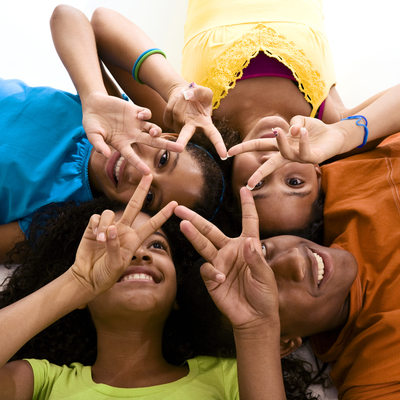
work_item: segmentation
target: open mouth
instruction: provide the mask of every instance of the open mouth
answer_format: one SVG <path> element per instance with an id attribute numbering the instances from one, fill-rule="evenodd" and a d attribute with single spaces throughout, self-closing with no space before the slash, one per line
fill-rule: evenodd
<path id="1" fill-rule="evenodd" d="M 323 279 L 324 275 L 325 269 L 324 263 L 322 257 L 317 254 L 318 253 L 312 252 L 314 256 L 316 259 L 318 267 L 318 285 L 320 284 Z"/>
<path id="2" fill-rule="evenodd" d="M 113 174 L 114 178 L 118 183 L 120 176 L 120 168 L 124 160 L 125 160 L 123 156 L 120 156 L 116 162 L 113 169 Z"/>
<path id="3" fill-rule="evenodd" d="M 130 281 L 149 281 L 154 282 L 154 281 L 153 277 L 147 274 L 143 273 L 132 273 L 134 274 L 129 274 L 122 277 L 119 282 Z"/>

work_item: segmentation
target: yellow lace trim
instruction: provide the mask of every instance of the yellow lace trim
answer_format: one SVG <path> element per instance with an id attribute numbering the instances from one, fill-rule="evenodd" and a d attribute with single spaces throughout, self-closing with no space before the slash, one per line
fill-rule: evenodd
<path id="1" fill-rule="evenodd" d="M 274 57 L 288 67 L 292 72 L 299 85 L 299 88 L 304 94 L 305 99 L 312 105 L 313 109 L 312 116 L 316 111 L 315 107 L 320 105 L 325 96 L 325 85 L 319 72 L 314 68 L 312 64 L 307 58 L 305 52 L 297 47 L 294 42 L 288 41 L 284 35 L 277 34 L 276 31 L 262 24 L 258 24 L 252 31 L 245 35 L 233 44 L 227 51 L 217 58 L 214 64 L 210 67 L 206 76 L 201 84 L 212 89 L 214 94 L 213 99 L 213 109 L 218 108 L 221 100 L 227 95 L 228 90 L 235 87 L 237 79 L 241 78 L 243 74 L 243 70 L 256 55 L 261 51 L 270 57 Z"/>

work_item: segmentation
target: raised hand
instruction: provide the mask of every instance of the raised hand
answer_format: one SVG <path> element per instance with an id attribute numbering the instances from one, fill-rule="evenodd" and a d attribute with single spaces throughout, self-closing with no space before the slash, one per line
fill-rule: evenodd
<path id="1" fill-rule="evenodd" d="M 258 218 L 253 199 L 248 189 L 242 188 L 240 192 L 243 216 L 243 232 L 238 238 L 228 238 L 216 227 L 212 223 L 207 221 L 194 212 L 182 206 L 178 206 L 175 210 L 175 214 L 184 220 L 181 224 L 181 230 L 196 249 L 208 262 L 201 267 L 201 274 L 208 290 L 215 303 L 222 313 L 228 317 L 235 329 L 245 329 L 258 327 L 261 321 L 273 319 L 279 321 L 278 312 L 279 305 L 277 287 L 273 272 L 266 262 L 262 255 L 259 237 Z"/>
<path id="2" fill-rule="evenodd" d="M 120 220 L 115 224 L 115 213 L 107 209 L 101 215 L 93 215 L 85 231 L 78 249 L 74 264 L 71 270 L 84 287 L 95 296 L 109 289 L 121 276 L 130 263 L 133 256 L 144 240 L 161 227 L 166 220 L 172 215 L 177 203 L 173 201 L 167 205 L 158 213 L 139 228 L 135 230 L 130 227 L 140 211 L 149 189 L 152 179 L 152 175 L 144 175 L 126 208 Z"/>
<path id="3" fill-rule="evenodd" d="M 318 164 L 332 157 L 345 151 L 345 144 L 349 135 L 343 128 L 343 123 L 337 123 L 328 125 L 317 119 L 308 117 L 296 116 L 290 121 L 291 125 L 289 132 L 285 132 L 279 128 L 275 128 L 274 132 L 279 151 L 260 166 L 248 180 L 248 187 L 252 188 L 265 177 L 284 165 L 290 162 L 294 162 Z M 255 139 L 232 147 L 229 151 L 229 156 L 233 156 L 241 153 L 255 151 L 269 151 L 271 147 L 271 139 Z"/>
<path id="4" fill-rule="evenodd" d="M 101 152 L 107 157 L 112 153 L 107 143 L 120 152 L 122 156 L 140 172 L 144 174 L 149 174 L 151 169 L 143 162 L 133 150 L 131 146 L 132 143 L 142 143 L 157 148 L 178 152 L 183 151 L 184 145 L 167 140 L 155 137 L 161 135 L 161 129 L 156 125 L 145 120 L 151 118 L 151 113 L 148 109 L 134 105 L 133 103 L 99 92 L 93 92 L 86 97 L 85 101 L 82 105 L 83 111 L 83 126 L 87 136 L 96 151 Z"/>
<path id="5" fill-rule="evenodd" d="M 164 115 L 164 123 L 176 132 L 180 132 L 177 142 L 185 146 L 193 135 L 197 129 L 203 131 L 213 144 L 217 152 L 221 158 L 227 158 L 227 151 L 223 140 L 219 132 L 213 123 L 211 118 L 212 110 L 212 91 L 208 88 L 191 83 L 189 86 L 184 88 L 180 87 L 174 90 L 170 96 L 168 102 Z"/>

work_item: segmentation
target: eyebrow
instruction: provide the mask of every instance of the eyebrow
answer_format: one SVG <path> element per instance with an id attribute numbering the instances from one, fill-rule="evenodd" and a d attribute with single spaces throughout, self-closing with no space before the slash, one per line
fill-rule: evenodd
<path id="1" fill-rule="evenodd" d="M 162 236 L 167 242 L 169 246 L 169 242 L 168 239 L 166 235 L 160 232 L 156 231 L 152 234 L 155 235 L 157 235 Z"/>
<path id="2" fill-rule="evenodd" d="M 176 168 L 179 158 L 180 154 L 178 153 L 173 153 L 176 154 L 175 160 L 173 162 L 172 166 L 169 171 L 170 172 L 171 172 Z M 156 209 L 159 210 L 161 209 L 161 205 L 163 201 L 163 196 L 162 192 L 160 192 L 159 199 L 157 202 Z"/>
<path id="3" fill-rule="evenodd" d="M 292 192 L 284 192 L 284 195 L 287 196 L 296 196 L 302 198 L 306 197 L 307 196 L 312 193 L 312 190 L 304 192 L 290 191 Z M 264 194 L 258 194 L 253 197 L 254 201 L 260 199 L 265 199 L 271 196 L 271 193 L 268 193 Z"/>

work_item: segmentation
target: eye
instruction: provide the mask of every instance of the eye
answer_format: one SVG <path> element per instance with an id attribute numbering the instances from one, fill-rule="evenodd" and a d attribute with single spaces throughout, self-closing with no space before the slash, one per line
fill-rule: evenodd
<path id="1" fill-rule="evenodd" d="M 286 180 L 286 183 L 291 186 L 298 186 L 304 184 L 304 181 L 298 178 L 291 178 Z"/>
<path id="2" fill-rule="evenodd" d="M 265 258 L 267 257 L 267 249 L 265 244 L 263 242 L 261 245 L 262 248 L 262 252 Z"/>
<path id="3" fill-rule="evenodd" d="M 262 180 L 256 184 L 253 189 L 254 190 L 260 189 L 264 184 L 265 182 L 266 181 Z M 246 182 L 244 186 L 247 186 L 248 182 Z"/>
<path id="4" fill-rule="evenodd" d="M 147 208 L 153 203 L 154 199 L 154 195 L 152 191 L 150 190 L 149 190 L 146 197 L 144 201 L 143 208 L 145 209 Z"/>
<path id="5" fill-rule="evenodd" d="M 168 163 L 169 159 L 169 152 L 167 151 L 165 151 L 162 155 L 159 161 L 158 167 L 161 168 L 163 167 Z"/>
<path id="6" fill-rule="evenodd" d="M 149 248 L 157 249 L 158 250 L 162 250 L 166 252 L 167 252 L 169 248 L 168 244 L 164 241 L 160 240 L 154 240 L 149 244 Z"/>

